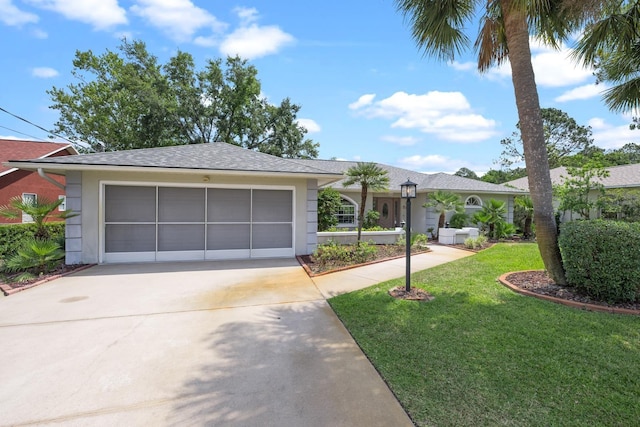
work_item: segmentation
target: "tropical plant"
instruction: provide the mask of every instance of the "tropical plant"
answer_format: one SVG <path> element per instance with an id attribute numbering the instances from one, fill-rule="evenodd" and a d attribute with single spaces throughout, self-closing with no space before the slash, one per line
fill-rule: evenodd
<path id="1" fill-rule="evenodd" d="M 457 212 L 453 214 L 449 220 L 450 226 L 453 228 L 460 229 L 462 228 L 468 223 L 469 219 L 469 215 L 465 212 Z"/>
<path id="2" fill-rule="evenodd" d="M 62 204 L 64 200 L 60 199 L 53 201 L 38 196 L 33 200 L 25 200 L 20 196 L 15 196 L 10 199 L 7 205 L 0 206 L 0 216 L 10 219 L 16 219 L 21 217 L 22 213 L 29 215 L 36 226 L 35 237 L 39 239 L 47 239 L 50 237 L 48 229 L 43 225 L 47 219 L 56 219 L 63 220 L 71 217 L 77 215 L 72 213 L 71 209 L 56 212 L 56 209 Z"/>
<path id="3" fill-rule="evenodd" d="M 18 276 L 17 281 L 28 280 L 40 274 L 46 273 L 56 267 L 65 256 L 65 253 L 56 241 L 49 239 L 45 239 L 29 238 L 23 242 L 16 254 L 11 257 L 6 261 L 5 268 L 6 272 L 23 272 Z"/>
<path id="4" fill-rule="evenodd" d="M 342 203 L 340 193 L 335 189 L 331 187 L 326 187 L 318 192 L 318 231 L 326 231 L 338 225 L 338 220 L 336 215 L 340 208 Z"/>
<path id="5" fill-rule="evenodd" d="M 627 222 L 640 222 L 640 190 L 633 190 L 620 188 L 605 190 L 604 194 L 598 199 L 597 204 L 601 211 L 604 218 L 620 220 Z"/>
<path id="6" fill-rule="evenodd" d="M 563 180 L 562 184 L 555 186 L 554 191 L 560 202 L 559 211 L 570 211 L 578 214 L 584 219 L 590 219 L 591 211 L 598 206 L 598 197 L 593 197 L 590 193 L 595 192 L 600 196 L 604 195 L 604 186 L 600 180 L 605 177 L 609 176 L 609 172 L 605 169 L 597 164 L 588 164 L 580 168 L 567 167 L 567 172 L 569 176 L 561 176 Z"/>
<path id="7" fill-rule="evenodd" d="M 507 210 L 505 202 L 499 201 L 491 198 L 488 202 L 483 205 L 482 209 L 474 214 L 474 219 L 486 225 L 488 229 L 488 234 L 489 238 L 498 239 L 500 238 L 503 231 L 505 231 L 501 224 L 506 222 L 504 216 L 507 212 Z"/>
<path id="8" fill-rule="evenodd" d="M 445 219 L 448 212 L 464 213 L 464 205 L 460 198 L 457 194 L 442 190 L 438 190 L 428 195 L 428 201 L 422 205 L 426 208 L 433 208 L 435 212 L 439 214 L 438 229 L 443 228 L 445 224 Z"/>
<path id="9" fill-rule="evenodd" d="M 533 214 L 534 210 L 533 207 L 533 203 L 530 196 L 526 195 L 515 197 L 514 201 L 515 205 L 514 214 L 515 217 L 520 217 L 523 223 L 522 227 L 523 235 L 524 239 L 530 239 L 532 236 L 532 226 Z"/>
<path id="10" fill-rule="evenodd" d="M 531 59 L 530 36 L 536 37 L 552 47 L 559 48 L 562 43 L 583 26 L 587 19 L 596 15 L 603 1 L 595 0 L 461 0 L 453 2 L 449 0 L 395 0 L 397 7 L 410 22 L 414 40 L 426 54 L 432 54 L 443 60 L 452 60 L 471 44 L 466 34 L 469 23 L 476 19 L 478 8 L 483 7 L 479 32 L 474 46 L 478 53 L 478 70 L 485 71 L 495 64 L 499 65 L 509 60 L 525 158 L 536 219 L 538 246 L 547 271 L 557 284 L 566 284 L 557 238 L 550 173 L 539 101 Z"/>
<path id="11" fill-rule="evenodd" d="M 364 222 L 364 216 L 367 197 L 369 190 L 374 191 L 383 191 L 387 189 L 389 183 L 389 179 L 387 175 L 387 171 L 383 169 L 374 163 L 359 162 L 356 166 L 351 167 L 345 172 L 346 176 L 342 186 L 347 187 L 353 185 L 358 185 L 361 189 L 361 202 L 359 207 L 358 224 L 357 243 L 359 246 L 361 239 L 361 234 Z"/>
<path id="12" fill-rule="evenodd" d="M 378 211 L 374 210 L 368 210 L 365 215 L 363 227 L 369 230 L 380 226 L 378 224 L 379 217 L 380 219 L 380 214 Z"/>

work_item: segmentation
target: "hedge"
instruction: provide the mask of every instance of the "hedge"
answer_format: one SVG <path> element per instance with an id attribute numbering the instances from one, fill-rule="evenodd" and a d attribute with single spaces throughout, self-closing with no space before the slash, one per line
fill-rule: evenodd
<path id="1" fill-rule="evenodd" d="M 579 291 L 595 299 L 611 303 L 640 301 L 640 223 L 629 223 L 613 221 L 594 220 L 590 221 L 575 221 L 562 223 L 558 240 L 568 283 Z"/>
<path id="2" fill-rule="evenodd" d="M 13 255 L 20 244 L 25 238 L 31 237 L 35 234 L 36 228 L 35 224 L 30 223 L 28 224 L 12 224 L 0 225 L 0 258 L 3 259 L 8 256 Z M 64 242 L 65 228 L 65 222 L 50 222 L 45 224 L 53 239 L 60 239 L 62 244 Z"/>

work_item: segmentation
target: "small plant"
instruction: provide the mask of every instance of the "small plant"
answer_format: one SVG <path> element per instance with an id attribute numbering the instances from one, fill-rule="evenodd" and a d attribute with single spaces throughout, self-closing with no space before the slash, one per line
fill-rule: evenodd
<path id="1" fill-rule="evenodd" d="M 486 244 L 488 239 L 485 235 L 478 235 L 480 236 L 474 238 L 472 237 L 467 238 L 464 242 L 464 246 L 469 249 L 479 249 L 483 248 L 485 244 Z"/>
<path id="2" fill-rule="evenodd" d="M 427 227 L 427 231 L 430 235 L 432 240 L 433 239 L 436 239 L 435 230 L 435 228 L 433 227 L 429 227 L 428 229 Z"/>
<path id="3" fill-rule="evenodd" d="M 380 213 L 374 210 L 370 210 L 366 212 L 363 225 L 363 229 L 370 230 L 374 228 L 379 227 L 378 222 L 378 221 L 380 217 Z M 382 227 L 379 228 L 382 229 Z"/>
<path id="4" fill-rule="evenodd" d="M 425 234 L 415 234 L 411 236 L 411 246 L 414 247 L 414 246 L 421 247 L 426 247 L 428 242 L 428 236 Z M 396 244 L 400 246 L 405 246 L 406 244 L 406 239 L 404 235 L 397 239 Z"/>
<path id="5" fill-rule="evenodd" d="M 331 240 L 326 243 L 318 246 L 313 255 L 315 259 L 319 264 L 324 265 L 331 263 L 363 263 L 375 258 L 377 251 L 375 244 L 368 242 L 362 242 L 358 245 L 343 245 Z"/>
<path id="6" fill-rule="evenodd" d="M 23 272 L 15 279 L 19 281 L 29 280 L 41 274 L 44 274 L 49 272 L 59 265 L 65 254 L 58 243 L 51 239 L 41 239 L 31 238 L 24 241 L 17 253 L 8 259 L 5 265 L 5 270 L 10 273 Z"/>
<path id="7" fill-rule="evenodd" d="M 455 212 L 451 217 L 449 221 L 450 226 L 453 228 L 460 229 L 464 227 L 468 223 L 469 219 L 469 215 L 464 212 Z"/>

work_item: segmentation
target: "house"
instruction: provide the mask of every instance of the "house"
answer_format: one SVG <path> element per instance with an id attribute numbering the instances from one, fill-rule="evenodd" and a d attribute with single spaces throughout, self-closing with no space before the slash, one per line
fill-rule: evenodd
<path id="1" fill-rule="evenodd" d="M 53 181 L 42 179 L 36 171 L 31 171 L 0 165 L 0 205 L 7 205 L 12 197 L 19 196 L 26 200 L 35 200 L 37 196 L 52 200 L 56 200 L 64 196 L 64 177 L 54 177 Z M 5 162 L 12 159 L 54 158 L 79 154 L 70 144 L 50 142 L 43 142 L 7 139 L 0 139 L 0 162 Z M 31 218 L 27 214 L 22 217 L 15 219 L 0 218 L 0 223 L 11 223 L 30 222 Z M 63 205 L 60 210 L 65 210 Z"/>
<path id="2" fill-rule="evenodd" d="M 66 235 L 66 260 L 67 264 L 272 257 L 291 257 L 312 252 L 317 243 L 317 187 L 341 179 L 342 175 L 285 159 L 223 143 L 213 143 L 144 149 L 8 162 L 8 167 L 39 171 L 46 176 L 61 175 L 66 177 L 67 208 L 79 214 L 67 220 Z"/>
<path id="3" fill-rule="evenodd" d="M 605 190 L 619 189 L 640 190 L 640 163 L 637 164 L 623 165 L 605 168 L 609 173 L 608 177 L 594 179 L 594 181 L 601 183 Z M 564 178 L 570 176 L 566 167 L 559 167 L 550 170 L 551 181 L 553 185 L 560 185 L 564 182 Z M 505 184 L 522 190 L 529 191 L 528 177 L 524 177 L 509 182 Z M 567 221 L 579 218 L 579 215 L 574 212 L 567 211 L 561 214 L 561 221 Z M 592 218 L 598 217 L 600 213 L 594 209 L 591 214 Z M 590 194 L 594 199 L 598 197 L 599 193 L 595 190 Z M 553 205 L 557 208 L 559 205 L 559 201 L 555 200 Z"/>
<path id="4" fill-rule="evenodd" d="M 406 203 L 400 196 L 400 185 L 408 180 L 417 184 L 417 197 L 412 203 L 412 231 L 426 234 L 430 228 L 436 229 L 438 225 L 439 213 L 430 208 L 426 210 L 422 205 L 428 201 L 429 194 L 438 190 L 444 190 L 458 194 L 465 205 L 465 211 L 470 215 L 480 209 L 487 200 L 494 199 L 505 202 L 507 207 L 507 221 L 513 223 L 514 196 L 526 194 L 528 192 L 518 189 L 443 173 L 426 174 L 388 165 L 377 163 L 379 167 L 386 171 L 389 178 L 388 190 L 383 192 L 369 192 L 365 211 L 375 210 L 380 213 L 379 224 L 385 228 L 399 227 L 404 224 L 406 217 Z M 357 227 L 358 208 L 361 199 L 359 187 L 355 185 L 344 188 L 342 180 L 327 184 L 341 193 L 343 205 L 339 216 L 339 227 Z M 343 175 L 351 167 L 357 166 L 357 162 L 330 160 L 295 160 L 303 164 Z M 446 217 L 447 222 L 454 212 L 449 212 Z"/>
<path id="5" fill-rule="evenodd" d="M 289 257 L 311 253 L 317 245 L 317 191 L 328 184 L 339 188 L 352 210 L 342 213 L 343 225 L 355 225 L 360 196 L 358 187 L 342 188 L 343 171 L 357 163 L 315 160 L 285 159 L 223 143 L 211 143 L 23 160 L 12 160 L 6 163 L 7 167 L 39 172 L 43 177 L 65 176 L 67 208 L 79 214 L 67 220 L 66 233 L 67 264 L 216 259 L 244 259 L 266 257 Z M 400 184 L 409 178 L 418 184 L 418 198 L 413 207 L 415 229 L 423 232 L 437 223 L 437 215 L 421 207 L 432 190 L 441 189 L 459 192 L 470 211 L 478 209 L 487 198 L 500 198 L 512 206 L 513 195 L 525 193 L 519 190 L 445 174 L 428 175 L 381 164 L 388 171 L 391 179 L 389 192 L 373 193 L 368 204 L 381 212 L 382 225 L 398 225 L 403 221 L 405 205 L 400 198 Z"/>

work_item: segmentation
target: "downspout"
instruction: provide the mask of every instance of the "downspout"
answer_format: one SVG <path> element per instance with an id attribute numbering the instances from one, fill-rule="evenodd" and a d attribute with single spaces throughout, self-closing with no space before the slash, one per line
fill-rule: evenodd
<path id="1" fill-rule="evenodd" d="M 65 185 L 62 184 L 56 181 L 49 176 L 45 174 L 45 173 L 42 168 L 38 168 L 37 171 L 38 171 L 38 175 L 52 184 L 62 189 L 62 190 L 66 190 Z"/>

